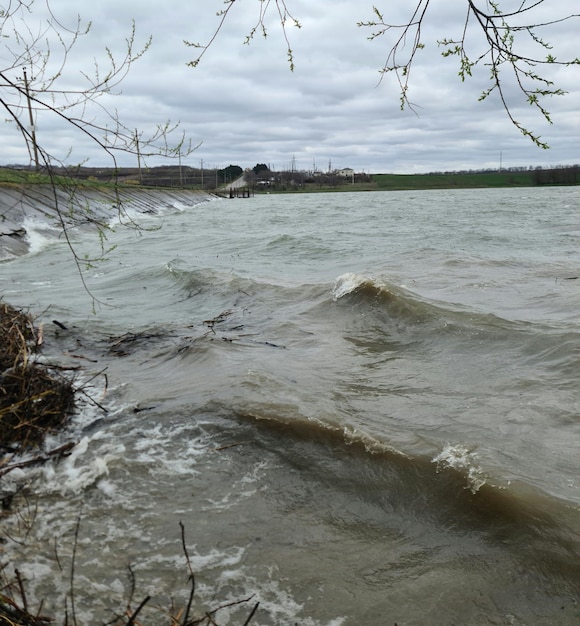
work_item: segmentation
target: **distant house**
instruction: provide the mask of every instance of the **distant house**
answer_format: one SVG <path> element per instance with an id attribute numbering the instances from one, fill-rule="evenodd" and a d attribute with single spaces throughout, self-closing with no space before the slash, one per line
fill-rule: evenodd
<path id="1" fill-rule="evenodd" d="M 338 176 L 346 178 L 351 178 L 353 177 L 355 172 L 352 168 L 342 168 L 344 169 L 337 170 L 336 173 Z"/>

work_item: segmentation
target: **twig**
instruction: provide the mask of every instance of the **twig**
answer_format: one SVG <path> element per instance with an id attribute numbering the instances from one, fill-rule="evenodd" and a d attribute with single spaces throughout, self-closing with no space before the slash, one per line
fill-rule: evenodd
<path id="1" fill-rule="evenodd" d="M 60 572 L 64 571 L 63 570 L 58 553 L 57 539 L 55 536 L 54 541 L 54 549 L 55 559 Z"/>
<path id="2" fill-rule="evenodd" d="M 93 359 L 86 357 L 82 355 L 77 355 L 73 353 L 69 352 L 64 352 L 63 354 L 68 357 L 77 359 L 81 360 L 85 360 L 92 363 L 98 363 L 98 360 Z"/>
<path id="3" fill-rule="evenodd" d="M 89 384 L 99 376 L 103 375 L 105 382 L 105 387 L 103 392 L 102 397 L 104 397 L 107 391 L 108 387 L 108 379 L 106 374 L 107 366 L 101 370 L 93 375 L 89 380 L 85 381 L 83 385 L 75 390 L 78 393 L 82 393 L 89 401 L 100 409 L 105 413 L 108 413 L 108 409 L 107 409 L 88 394 L 85 389 Z"/>
<path id="4" fill-rule="evenodd" d="M 22 601 L 22 605 L 25 612 L 28 613 L 28 606 L 22 578 L 19 570 L 15 568 L 15 573 L 17 580 Z"/>
<path id="5" fill-rule="evenodd" d="M 72 621 L 74 626 L 78 626 L 77 624 L 76 615 L 74 595 L 74 578 L 76 557 L 81 518 L 81 514 L 79 514 L 76 525 L 75 530 L 73 548 L 72 558 L 71 563 L 70 586 L 71 611 L 72 615 Z"/>
<path id="6" fill-rule="evenodd" d="M 132 626 L 135 622 L 135 620 L 139 613 L 145 605 L 151 598 L 151 596 L 146 596 L 144 599 L 130 617 L 125 626 Z"/>
<path id="7" fill-rule="evenodd" d="M 43 343 L 43 325 L 41 324 L 38 329 L 38 332 L 36 340 L 36 347 L 40 347 Z"/>
<path id="8" fill-rule="evenodd" d="M 75 392 L 80 393 L 86 397 L 86 399 L 98 408 L 102 410 L 104 413 L 108 413 L 108 409 L 98 402 L 93 398 L 86 392 L 85 392 L 83 388 L 79 388 L 75 390 L 77 391 Z"/>
<path id="9" fill-rule="evenodd" d="M 228 449 L 238 446 L 244 445 L 252 442 L 248 441 L 241 441 L 243 442 L 238 442 L 225 445 L 215 448 L 214 447 L 214 452 L 222 451 Z"/>
<path id="10" fill-rule="evenodd" d="M 244 622 L 243 626 L 248 626 L 248 625 L 256 612 L 258 608 L 260 603 L 258 601 L 254 606 L 246 621 Z"/>
<path id="11" fill-rule="evenodd" d="M 127 566 L 127 568 L 129 575 L 131 586 L 129 597 L 127 604 L 127 613 L 129 610 L 135 593 L 136 585 L 136 579 L 135 574 L 130 563 Z"/>
<path id="12" fill-rule="evenodd" d="M 191 582 L 191 588 L 187 606 L 184 616 L 182 624 L 185 626 L 187 625 L 191 608 L 193 601 L 195 590 L 195 578 L 189 555 L 187 549 L 185 539 L 185 531 L 183 523 L 180 521 L 179 523 L 181 531 L 181 538 L 183 551 L 186 558 L 186 561 L 189 572 L 189 579 Z"/>
<path id="13" fill-rule="evenodd" d="M 252 595 L 245 599 L 234 601 L 221 605 L 215 609 L 205 614 L 206 618 L 208 619 L 210 624 L 216 624 L 213 618 L 217 612 L 223 609 L 243 604 L 249 602 L 253 598 L 255 594 Z M 194 622 L 194 624 L 199 624 L 199 620 L 198 622 Z"/>
<path id="14" fill-rule="evenodd" d="M 182 626 L 188 626 L 188 621 L 189 615 L 193 601 L 195 590 L 195 585 L 194 578 L 190 576 L 191 583 L 190 596 L 189 594 L 188 603 L 184 615 Z"/>

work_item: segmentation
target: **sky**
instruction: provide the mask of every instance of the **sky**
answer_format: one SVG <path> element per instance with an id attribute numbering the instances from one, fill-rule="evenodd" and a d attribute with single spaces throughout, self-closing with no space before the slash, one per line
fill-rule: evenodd
<path id="1" fill-rule="evenodd" d="M 568 94 L 545 101 L 553 122 L 550 126 L 518 93 L 505 68 L 505 91 L 513 116 L 551 146 L 549 150 L 540 149 L 511 124 L 497 95 L 478 102 L 482 90 L 488 87 L 489 67 L 476 68 L 472 77 L 462 82 L 458 75 L 458 58 L 443 58 L 436 40 L 462 36 L 467 2 L 432 0 L 424 19 L 421 36 L 425 47 L 416 54 L 409 84 L 409 98 L 414 104 L 413 110 L 400 108 L 400 90 L 393 74 L 379 74 L 397 35 L 394 31 L 369 41 L 372 30 L 356 24 L 373 19 L 372 0 L 286 0 L 286 6 L 302 27 L 297 29 L 289 18 L 284 32 L 273 0 L 264 19 L 268 35 L 265 39 L 259 31 L 249 45 L 244 43 L 267 3 L 259 0 L 235 0 L 220 31 L 196 68 L 187 66 L 199 53 L 183 41 L 208 43 L 222 19 L 216 13 L 229 6 L 221 0 L 94 0 L 90 4 L 69 0 L 50 0 L 50 10 L 64 31 L 74 30 L 78 15 L 92 27 L 71 49 L 58 84 L 68 89 L 81 89 L 97 63 L 102 71 L 107 65 L 107 50 L 121 60 L 134 20 L 138 47 L 152 38 L 148 49 L 114 91 L 83 111 L 84 118 L 104 125 L 103 107 L 116 113 L 126 126 L 144 138 L 167 120 L 180 125 L 169 141 L 178 144 L 182 135 L 197 149 L 180 157 L 181 164 L 212 169 L 234 164 L 246 168 L 263 162 L 273 169 L 327 170 L 349 167 L 360 173 L 406 173 L 510 167 L 570 165 L 580 163 L 580 66 L 565 68 L 555 65 L 540 70 Z M 108 155 L 91 139 L 47 112 L 37 112 L 35 129 L 38 142 L 64 163 L 100 167 L 112 165 Z M 559 60 L 577 56 L 579 18 L 549 26 L 542 35 L 554 46 L 549 52 Z M 0 126 L 4 164 L 29 162 L 29 153 L 10 122 Z M 402 23 L 409 18 L 417 0 L 395 3 L 385 0 L 373 0 L 388 22 Z M 552 20 L 568 15 L 570 0 L 546 0 L 528 15 L 534 21 Z M 42 31 L 38 25 L 49 17 L 46 0 L 35 0 L 26 21 L 28 37 Z M 478 31 L 468 30 L 468 52 L 474 59 L 485 49 Z M 0 50 L 0 62 L 8 75 L 16 77 L 22 68 L 10 69 L 13 62 L 7 49 Z M 116 156 L 120 166 L 137 166 L 136 155 L 120 153 Z M 54 42 L 49 67 L 56 67 L 63 58 Z M 288 37 L 293 53 L 294 70 L 290 70 L 284 33 Z M 154 156 L 145 159 L 148 166 L 173 163 Z M 522 0 L 502 0 L 504 11 L 520 5 Z M 520 50 L 546 56 L 522 40 Z M 14 37 L 5 41 L 14 53 Z M 479 6 L 486 9 L 487 0 L 479 0 Z M 5 23 L 2 35 L 10 33 Z"/>

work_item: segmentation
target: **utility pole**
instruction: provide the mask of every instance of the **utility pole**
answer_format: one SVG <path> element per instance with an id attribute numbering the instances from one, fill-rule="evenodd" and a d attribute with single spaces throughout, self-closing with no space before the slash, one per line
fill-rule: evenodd
<path id="1" fill-rule="evenodd" d="M 36 139 L 35 128 L 30 95 L 28 79 L 27 75 L 26 68 L 23 68 L 23 76 L 27 101 L 29 115 L 30 129 L 30 134 L 32 142 L 35 166 L 36 171 L 40 169 L 38 150 Z"/>
<path id="2" fill-rule="evenodd" d="M 204 163 L 203 159 L 200 160 L 201 172 L 201 190 L 203 190 L 204 186 L 204 171 L 203 167 Z"/>
<path id="3" fill-rule="evenodd" d="M 138 163 L 139 181 L 141 185 L 142 183 L 142 179 L 141 160 L 138 129 L 135 129 L 135 140 L 136 150 Z"/>

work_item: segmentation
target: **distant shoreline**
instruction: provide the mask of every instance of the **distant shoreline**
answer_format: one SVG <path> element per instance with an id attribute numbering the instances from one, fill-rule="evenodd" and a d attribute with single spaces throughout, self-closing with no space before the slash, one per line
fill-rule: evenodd
<path id="1" fill-rule="evenodd" d="M 571 186 L 580 185 L 580 165 L 530 169 L 518 167 L 495 170 L 478 170 L 428 173 L 424 174 L 361 174 L 352 172 L 352 176 L 344 176 L 336 173 L 288 172 L 266 172 L 259 175 L 251 175 L 247 187 L 256 193 L 284 193 L 364 191 L 386 191 L 495 188 L 553 186 Z M 57 183 L 62 189 L 70 186 L 74 188 L 110 191 L 114 189 L 135 191 L 139 190 L 194 191 L 221 194 L 228 191 L 229 186 L 244 185 L 242 177 L 227 183 L 208 175 L 208 171 L 198 171 L 192 168 L 156 167 L 145 170 L 141 175 L 133 168 L 104 169 L 54 170 L 52 178 L 45 174 L 30 169 L 17 167 L 0 167 L 0 189 L 17 185 L 32 185 Z"/>

